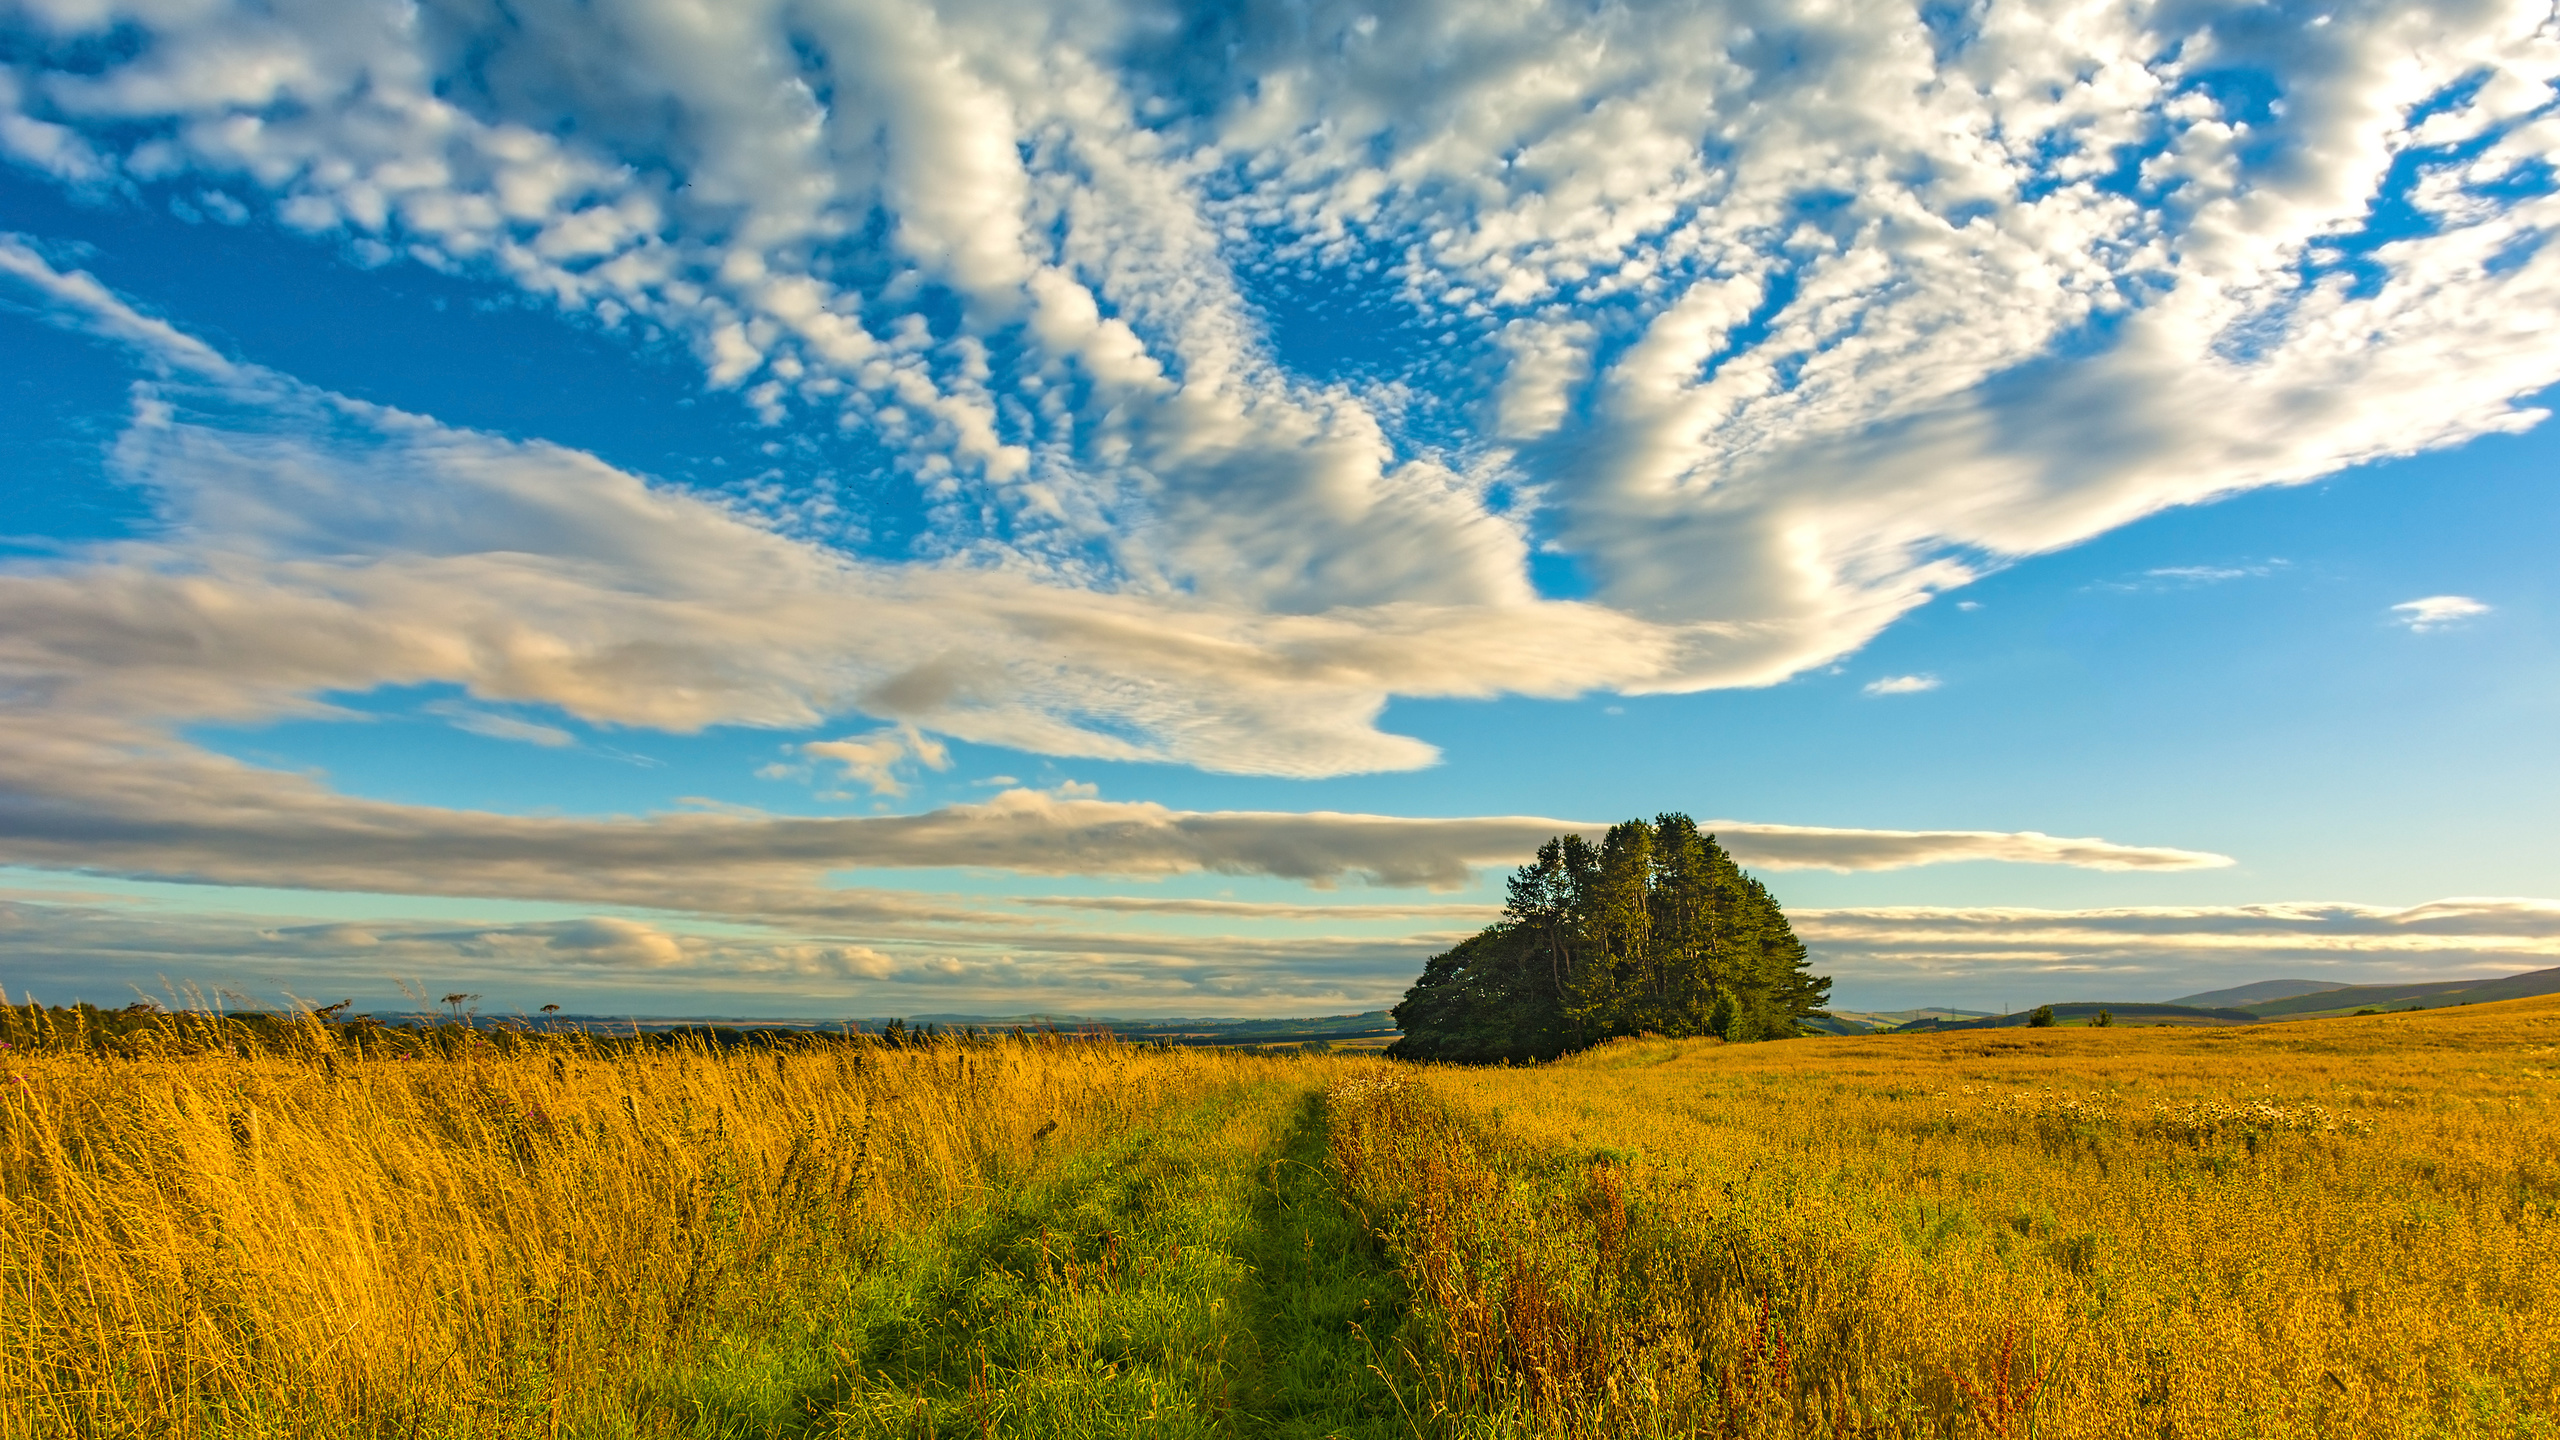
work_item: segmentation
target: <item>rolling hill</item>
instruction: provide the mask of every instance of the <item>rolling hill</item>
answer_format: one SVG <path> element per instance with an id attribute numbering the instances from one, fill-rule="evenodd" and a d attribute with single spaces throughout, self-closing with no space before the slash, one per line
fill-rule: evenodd
<path id="1" fill-rule="evenodd" d="M 2387 986 L 2351 986 L 2320 990 L 2246 1005 L 2247 1009 L 2266 1019 L 2292 1019 L 2354 1011 L 2361 1008 L 2387 1009 L 2428 1008 L 2560 994 L 2560 966 L 2549 969 L 2490 979 L 2470 979 Z"/>
<path id="2" fill-rule="evenodd" d="M 2244 1007 L 2274 1002 L 2338 987 L 2331 980 L 2277 979 L 2257 982 L 2173 998 L 2164 1003 L 2205 1008 L 2228 1007 Z"/>

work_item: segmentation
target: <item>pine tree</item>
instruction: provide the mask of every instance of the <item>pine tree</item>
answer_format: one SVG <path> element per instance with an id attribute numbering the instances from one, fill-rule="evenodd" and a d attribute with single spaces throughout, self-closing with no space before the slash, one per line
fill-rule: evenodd
<path id="1" fill-rule="evenodd" d="M 1740 1042 L 1802 1035 L 1801 1018 L 1824 1013 L 1831 981 L 1810 973 L 1809 958 L 1771 893 L 1686 816 L 1675 812 L 1613 826 L 1597 848 L 1575 834 L 1553 838 L 1510 878 L 1503 920 L 1431 962 L 1394 1013 L 1403 1036 L 1388 1053 L 1417 1059 L 1544 1059 L 1615 1036 L 1647 1032 L 1672 1036 L 1711 1034 Z"/>

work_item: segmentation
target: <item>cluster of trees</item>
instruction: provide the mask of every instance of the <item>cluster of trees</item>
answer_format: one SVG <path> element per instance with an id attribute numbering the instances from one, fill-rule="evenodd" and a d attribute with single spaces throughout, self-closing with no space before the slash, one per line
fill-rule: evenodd
<path id="1" fill-rule="evenodd" d="M 1806 954 L 1773 896 L 1684 814 L 1615 825 L 1596 848 L 1577 834 L 1553 838 L 1510 880 L 1504 919 L 1431 961 L 1393 1014 L 1403 1036 L 1387 1053 L 1415 1059 L 1480 1061 L 1546 1059 L 1620 1035 L 1715 1036 L 1738 1042 L 1800 1035 L 1800 1019 L 1826 1013 L 1831 980 L 1810 973 Z"/>

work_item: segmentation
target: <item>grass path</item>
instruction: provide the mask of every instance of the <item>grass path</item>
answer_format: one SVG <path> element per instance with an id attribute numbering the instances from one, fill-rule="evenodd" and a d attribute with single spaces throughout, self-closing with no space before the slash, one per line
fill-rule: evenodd
<path id="1" fill-rule="evenodd" d="M 1346 1213 L 1326 1172 L 1323 1098 L 1309 1084 L 1269 1083 L 1235 1090 L 1068 1160 L 882 1273 L 856 1308 L 858 1324 L 833 1343 L 837 1364 L 824 1392 L 803 1399 L 806 1436 L 1123 1435 L 1365 1440 L 1405 1433 L 1394 1396 L 1372 1368 L 1371 1335 L 1383 1345 L 1404 1303 L 1401 1282 L 1371 1236 Z"/>

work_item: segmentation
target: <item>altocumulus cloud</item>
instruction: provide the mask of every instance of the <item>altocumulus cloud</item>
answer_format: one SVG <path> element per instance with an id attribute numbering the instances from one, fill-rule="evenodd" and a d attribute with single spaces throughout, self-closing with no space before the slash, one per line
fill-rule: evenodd
<path id="1" fill-rule="evenodd" d="M 2560 376 L 2541 318 L 2560 308 L 2559 196 L 2530 183 L 2560 144 L 2547 7 L 2344 4 L 2296 27 L 2248 6 L 2001 6 L 1954 30 L 1898 4 L 1604 7 L 1443 0 L 1376 15 L 1238 10 L 1208 28 L 1164 27 L 1154 4 L 1088 4 L 1026 20 L 1015 4 L 857 0 L 705 10 L 667 0 L 526 0 L 501 21 L 457 6 L 33 0 L 16 11 L 0 144 L 71 185 L 203 195 L 354 250 L 496 276 L 563 310 L 688 337 L 705 374 L 778 421 L 804 416 L 875 433 L 935 502 L 928 552 L 1006 579 L 900 645 L 801 645 L 798 682 L 748 687 L 727 709 L 846 709 L 1034 748 L 1303 775 L 1418 764 L 1428 749 L 1372 727 L 1383 694 L 1685 689 L 1765 682 L 1845 653 L 1988 557 L 2063 547 L 2154 510 L 2531 423 L 2515 400 Z M 1274 348 L 1251 286 L 1272 275 L 1381 292 L 1439 335 L 1374 383 L 1307 379 Z M 393 466 L 525 491 L 591 462 L 534 448 L 468 454 L 394 425 Z M 133 456 L 148 473 L 305 458 L 274 426 L 173 423 Z M 947 562 L 828 569 L 827 584 L 923 613 L 956 599 Z M 454 582 L 455 534 L 388 532 L 367 591 L 399 567 L 413 603 Z M 1588 603 L 1541 602 L 1526 578 L 1532 521 L 1596 581 Z M 555 519 L 669 515 L 598 477 L 553 502 Z M 950 300 L 947 334 L 904 324 L 925 291 Z M 991 612 L 1022 649 L 955 646 Z M 1135 699 L 1094 679 L 1140 651 Z"/>

